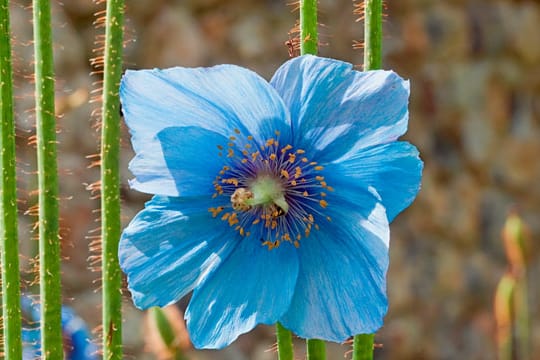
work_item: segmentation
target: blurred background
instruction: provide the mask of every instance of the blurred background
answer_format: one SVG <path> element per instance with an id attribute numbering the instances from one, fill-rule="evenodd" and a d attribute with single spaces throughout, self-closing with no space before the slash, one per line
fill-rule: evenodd
<path id="1" fill-rule="evenodd" d="M 540 5 L 538 1 L 484 0 L 402 0 L 387 2 L 384 30 L 384 66 L 411 80 L 410 121 L 406 138 L 417 146 L 425 163 L 422 189 L 415 203 L 392 223 L 391 260 L 388 276 L 389 314 L 375 341 L 383 346 L 376 349 L 376 359 L 496 359 L 496 323 L 493 310 L 494 292 L 508 265 L 500 232 L 510 210 L 518 210 L 530 230 L 531 245 L 528 251 L 531 336 L 535 355 L 540 352 L 540 267 L 538 241 L 540 237 Z M 95 14 L 105 8 L 89 0 L 52 1 L 57 81 L 57 100 L 63 255 L 63 287 L 65 303 L 73 307 L 92 329 L 99 325 L 100 311 L 99 273 L 91 271 L 94 253 L 90 244 L 96 234 L 99 202 L 92 191 L 100 173 L 92 165 L 99 146 L 94 113 L 100 105 L 91 101 L 101 75 L 93 73 L 90 59 L 99 55 L 97 42 L 104 29 L 94 26 Z M 208 66 L 230 62 L 252 69 L 268 79 L 289 56 L 286 42 L 298 16 L 285 0 L 150 0 L 127 1 L 126 16 L 125 69 L 179 66 Z M 34 277 L 32 257 L 37 246 L 32 233 L 36 183 L 34 149 L 26 144 L 34 133 L 32 63 L 33 58 L 30 1 L 12 1 L 17 105 L 20 207 L 23 262 L 29 284 Z M 361 69 L 363 51 L 353 49 L 353 40 L 361 40 L 363 23 L 355 21 L 352 0 L 320 0 L 321 55 L 354 63 Z M 275 359 L 273 327 L 260 327 L 221 352 L 190 352 L 191 359 Z M 143 313 L 133 307 L 125 291 L 125 331 L 126 359 L 155 359 L 144 341 L 150 337 Z M 126 224 L 150 197 L 128 189 L 127 165 L 133 154 L 124 128 L 122 160 L 123 218 Z M 337 344 L 329 346 L 329 359 L 341 359 L 350 346 Z M 303 342 L 297 342 L 297 358 L 303 358 Z"/>

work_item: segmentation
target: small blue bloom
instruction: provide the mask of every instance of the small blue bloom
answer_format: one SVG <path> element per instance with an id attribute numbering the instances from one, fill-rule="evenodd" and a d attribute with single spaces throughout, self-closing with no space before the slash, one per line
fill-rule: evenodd
<path id="1" fill-rule="evenodd" d="M 340 342 L 355 334 L 375 332 L 382 324 L 387 309 L 386 274 L 388 264 L 389 222 L 412 202 L 419 190 L 422 166 L 416 147 L 397 140 L 407 129 L 409 84 L 392 71 L 355 72 L 349 63 L 307 55 L 290 60 L 280 67 L 269 83 L 249 70 L 231 64 L 206 68 L 127 71 L 121 83 L 120 93 L 125 119 L 131 133 L 135 156 L 129 166 L 135 177 L 130 184 L 134 189 L 155 195 L 123 232 L 119 252 L 121 266 L 126 274 L 135 305 L 142 308 L 172 304 L 193 290 L 186 314 L 187 325 L 193 344 L 199 348 L 222 348 L 259 324 L 281 323 L 299 336 Z"/>
<path id="2" fill-rule="evenodd" d="M 65 360 L 97 360 L 97 347 L 92 343 L 90 334 L 84 321 L 69 307 L 63 305 L 61 313 L 62 320 L 61 321 L 64 344 Z M 40 320 L 40 306 L 39 302 L 33 300 L 28 296 L 21 297 L 21 308 L 26 324 L 23 328 L 22 332 L 23 350 L 23 360 L 32 360 L 41 357 Z"/>

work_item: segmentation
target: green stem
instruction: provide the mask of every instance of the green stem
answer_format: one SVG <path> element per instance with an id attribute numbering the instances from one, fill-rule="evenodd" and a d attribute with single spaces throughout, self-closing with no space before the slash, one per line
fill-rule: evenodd
<path id="1" fill-rule="evenodd" d="M 318 31 L 317 8 L 317 0 L 300 0 L 300 45 L 301 55 L 310 54 L 317 55 L 318 49 Z M 326 359 L 325 341 L 313 339 L 309 339 L 306 341 L 307 345 L 307 360 L 321 360 Z"/>
<path id="2" fill-rule="evenodd" d="M 532 358 L 530 348 L 530 318 L 531 314 L 529 310 L 528 293 L 528 281 L 527 270 L 525 267 L 522 274 L 518 278 L 516 300 L 516 338 L 518 342 L 519 359 L 527 360 Z"/>
<path id="3" fill-rule="evenodd" d="M 294 355 L 292 339 L 292 335 L 291 331 L 290 331 L 285 328 L 278 322 L 276 325 L 276 333 L 278 349 L 278 360 L 294 360 Z"/>
<path id="4" fill-rule="evenodd" d="M 365 32 L 364 42 L 365 46 L 364 59 L 364 70 L 376 70 L 382 68 L 382 0 L 365 0 Z"/>
<path id="5" fill-rule="evenodd" d="M 103 324 L 103 358 L 107 360 L 122 360 L 122 321 L 121 306 L 122 296 L 120 291 L 122 278 L 117 255 L 121 229 L 120 215 L 119 166 L 119 148 L 120 126 L 119 103 L 119 87 L 122 71 L 123 27 L 124 4 L 123 0 L 107 0 L 105 49 L 104 60 L 104 73 L 102 121 L 101 156 L 102 163 L 101 170 L 102 194 L 101 199 L 102 229 L 102 262 L 103 304 L 102 318 Z"/>
<path id="6" fill-rule="evenodd" d="M 365 46 L 364 59 L 364 71 L 375 70 L 382 68 L 382 0 L 365 0 L 365 19 L 364 42 Z M 361 334 L 354 337 L 353 346 L 353 360 L 364 360 L 373 359 L 373 350 L 374 334 Z"/>
<path id="7" fill-rule="evenodd" d="M 372 334 L 361 334 L 354 337 L 353 348 L 353 355 L 352 360 L 369 360 L 373 359 L 373 355 L 374 335 Z"/>
<path id="8" fill-rule="evenodd" d="M 306 341 L 307 345 L 307 359 L 310 360 L 326 360 L 326 346 L 324 341 L 323 340 L 313 339 L 309 339 Z"/>
<path id="9" fill-rule="evenodd" d="M 0 156 L 0 171 L 1 175 L 0 192 L 0 240 L 2 291 L 2 312 L 4 323 L 4 351 L 6 359 L 22 359 L 21 330 L 20 285 L 17 216 L 15 141 L 15 131 L 13 109 L 13 89 L 10 34 L 9 7 L 9 0 L 2 0 L 0 4 L 0 147 L 2 150 Z"/>
<path id="10" fill-rule="evenodd" d="M 318 37 L 317 14 L 317 0 L 300 0 L 300 45 L 301 55 L 310 54 L 316 55 L 318 51 Z"/>
<path id="11" fill-rule="evenodd" d="M 54 97 L 54 73 L 50 3 L 46 0 L 33 0 L 33 9 L 35 62 L 35 79 L 37 148 L 38 170 L 39 202 L 39 250 L 41 309 L 41 335 L 42 359 L 63 359 L 63 353 L 61 323 L 61 289 L 60 266 L 60 247 L 58 227 L 58 186 L 56 140 L 56 131 Z"/>

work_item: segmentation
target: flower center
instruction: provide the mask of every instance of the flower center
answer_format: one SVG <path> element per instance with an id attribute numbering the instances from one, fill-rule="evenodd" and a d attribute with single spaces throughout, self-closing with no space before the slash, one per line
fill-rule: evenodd
<path id="1" fill-rule="evenodd" d="M 252 136 L 247 136 L 246 140 L 237 140 L 236 136 L 231 136 L 226 148 L 218 144 L 219 155 L 224 161 L 224 165 L 214 181 L 214 198 L 228 197 L 230 205 L 208 208 L 214 218 L 222 213 L 220 219 L 236 230 L 241 236 L 258 238 L 262 244 L 271 249 L 278 247 L 282 241 L 288 241 L 299 247 L 301 238 L 308 238 L 313 228 L 318 230 L 321 219 L 331 221 L 330 216 L 325 216 L 324 211 L 328 205 L 326 198 L 328 191 L 333 191 L 332 187 L 328 186 L 322 173 L 323 167 L 305 157 L 305 150 L 295 149 L 290 145 L 281 146 L 279 142 L 279 132 L 276 132 L 276 138 L 269 139 L 262 145 L 256 144 Z M 240 131 L 234 130 L 238 136 Z"/>
<path id="2" fill-rule="evenodd" d="M 268 175 L 263 175 L 254 179 L 250 185 L 249 189 L 243 188 L 237 188 L 231 196 L 231 202 L 234 210 L 241 211 L 248 211 L 254 206 L 274 207 L 279 210 L 280 216 L 286 214 L 289 208 L 289 206 L 285 198 L 285 190 L 280 180 Z"/>

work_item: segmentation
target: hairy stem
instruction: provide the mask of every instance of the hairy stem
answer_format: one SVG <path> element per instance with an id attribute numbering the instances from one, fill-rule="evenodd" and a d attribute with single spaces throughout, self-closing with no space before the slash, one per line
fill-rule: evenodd
<path id="1" fill-rule="evenodd" d="M 9 4 L 8 0 L 1 0 L 0 5 L 0 148 L 0 171 L 1 175 L 0 192 L 0 243 L 2 290 L 2 308 L 4 339 L 4 350 L 6 359 L 22 359 L 21 330 L 20 285 L 18 237 L 17 220 L 16 168 L 15 151 L 15 131 L 13 109 L 13 88 L 10 35 Z"/>
<path id="2" fill-rule="evenodd" d="M 300 45 L 301 55 L 310 54 L 316 55 L 318 51 L 318 43 L 317 10 L 317 0 L 300 0 Z"/>
<path id="3" fill-rule="evenodd" d="M 353 342 L 353 355 L 352 360 L 368 360 L 373 359 L 373 355 L 374 335 L 372 334 L 361 334 L 355 336 Z"/>
<path id="4" fill-rule="evenodd" d="M 365 19 L 364 42 L 365 46 L 364 59 L 364 71 L 381 69 L 382 64 L 382 0 L 365 0 Z M 361 334 L 355 336 L 353 342 L 353 360 L 366 360 L 373 359 L 373 342 L 374 336 L 371 334 Z"/>
<path id="5" fill-rule="evenodd" d="M 292 339 L 292 335 L 291 331 L 290 331 L 285 328 L 278 322 L 276 325 L 276 333 L 278 349 L 278 360 L 293 360 L 294 358 L 293 344 Z"/>
<path id="6" fill-rule="evenodd" d="M 317 0 L 300 0 L 300 45 L 301 55 L 309 54 L 316 55 L 318 51 Z M 313 339 L 309 339 L 306 341 L 307 349 L 307 360 L 322 360 L 326 359 L 325 341 Z"/>
<path id="7" fill-rule="evenodd" d="M 307 345 L 307 359 L 310 360 L 326 360 L 326 346 L 324 341 L 323 340 L 313 339 L 309 339 L 306 341 Z"/>
<path id="8" fill-rule="evenodd" d="M 103 358 L 107 360 L 122 360 L 122 353 L 121 274 L 118 258 L 118 248 L 121 229 L 120 215 L 119 166 L 119 146 L 120 126 L 119 103 L 119 85 L 122 73 L 123 24 L 124 6 L 123 0 L 108 0 L 106 14 L 106 33 L 104 63 L 104 73 L 102 121 L 101 156 L 102 161 L 101 172 L 102 193 L 101 200 L 102 228 L 101 233 L 103 244 L 102 255 L 103 311 Z"/>
<path id="9" fill-rule="evenodd" d="M 365 0 L 365 23 L 364 42 L 365 46 L 364 59 L 364 70 L 376 70 L 382 68 L 382 0 Z"/>
<path id="10" fill-rule="evenodd" d="M 54 73 L 50 3 L 46 0 L 33 0 L 33 14 L 35 61 L 36 130 L 37 134 L 37 146 L 39 201 L 39 250 L 41 309 L 41 335 L 42 359 L 63 359 L 63 353 L 61 323 L 61 290 L 60 267 L 60 245 L 58 227 L 58 187 L 55 114 L 54 101 Z"/>

